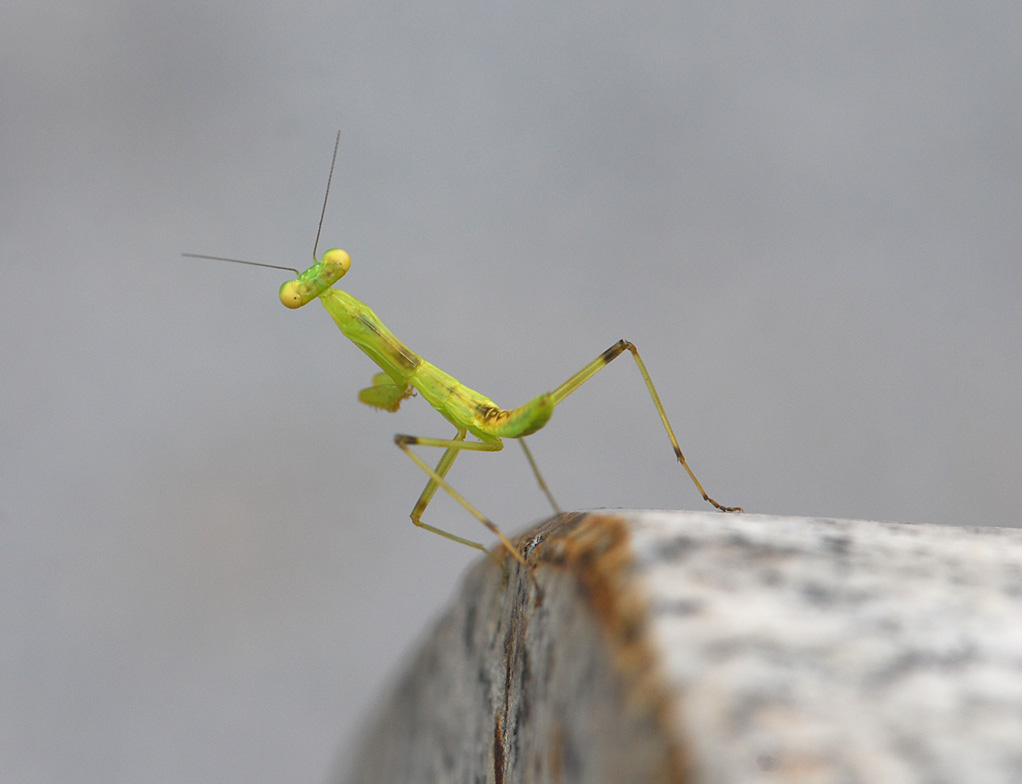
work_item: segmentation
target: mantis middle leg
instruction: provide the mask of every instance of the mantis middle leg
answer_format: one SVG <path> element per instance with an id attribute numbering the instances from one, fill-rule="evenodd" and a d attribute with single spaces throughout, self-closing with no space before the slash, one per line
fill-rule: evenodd
<path id="1" fill-rule="evenodd" d="M 422 522 L 421 516 L 438 488 L 442 488 L 457 502 L 492 532 L 501 542 L 504 547 L 522 566 L 528 568 L 525 560 L 508 538 L 500 531 L 498 527 L 460 494 L 446 481 L 445 476 L 459 453 L 464 450 L 489 452 L 500 451 L 504 446 L 500 439 L 473 441 L 466 441 L 467 430 L 459 429 L 454 439 L 421 438 L 407 435 L 395 435 L 395 442 L 430 478 L 409 516 L 415 525 L 449 539 L 480 550 L 492 558 L 504 569 L 502 560 L 481 544 L 464 538 Z M 435 469 L 430 466 L 409 447 L 413 445 L 433 446 L 446 449 Z"/>

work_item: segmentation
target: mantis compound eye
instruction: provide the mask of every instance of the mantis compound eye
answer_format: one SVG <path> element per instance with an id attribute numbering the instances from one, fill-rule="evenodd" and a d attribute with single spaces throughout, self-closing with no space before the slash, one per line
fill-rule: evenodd
<path id="1" fill-rule="evenodd" d="M 306 303 L 303 299 L 299 290 L 298 281 L 294 280 L 285 282 L 280 289 L 279 296 L 282 303 L 287 307 L 293 309 L 300 307 Z"/>
<path id="2" fill-rule="evenodd" d="M 345 275 L 350 267 L 351 260 L 349 255 L 346 251 L 334 248 L 325 252 L 322 258 L 323 274 L 324 278 L 331 278 L 331 284 Z"/>

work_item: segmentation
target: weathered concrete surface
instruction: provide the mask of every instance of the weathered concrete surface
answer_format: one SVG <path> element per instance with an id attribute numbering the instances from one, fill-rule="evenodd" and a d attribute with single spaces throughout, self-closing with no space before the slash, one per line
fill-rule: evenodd
<path id="1" fill-rule="evenodd" d="M 513 569 L 506 583 L 491 562 L 481 562 L 469 573 L 454 604 L 436 626 L 369 727 L 346 782 L 666 782 L 851 784 L 891 782 L 1009 784 L 1022 783 L 1022 531 L 1004 528 L 967 528 L 713 513 L 618 512 L 559 517 L 526 534 L 520 541 L 535 579 Z"/>

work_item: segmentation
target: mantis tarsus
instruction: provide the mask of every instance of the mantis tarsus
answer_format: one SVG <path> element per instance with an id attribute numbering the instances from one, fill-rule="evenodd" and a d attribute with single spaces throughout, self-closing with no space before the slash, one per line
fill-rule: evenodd
<path id="1" fill-rule="evenodd" d="M 315 262 L 319 238 L 317 234 L 312 266 L 281 286 L 280 299 L 286 307 L 296 309 L 318 298 L 343 333 L 381 368 L 370 386 L 360 391 L 359 401 L 385 411 L 396 412 L 402 402 L 416 391 L 457 430 L 453 438 L 428 438 L 397 434 L 394 441 L 430 478 L 409 515 L 414 525 L 482 551 L 503 566 L 503 562 L 483 545 L 422 522 L 421 517 L 437 489 L 441 488 L 493 533 L 512 557 L 525 566 L 524 558 L 500 529 L 448 483 L 445 477 L 461 451 L 495 452 L 503 448 L 502 438 L 518 438 L 535 477 L 556 512 L 560 512 L 523 438 L 541 429 L 548 422 L 557 405 L 622 353 L 630 352 L 642 376 L 678 460 L 706 502 L 723 512 L 742 512 L 740 507 L 726 507 L 713 500 L 705 491 L 685 459 L 646 367 L 632 342 L 620 340 L 550 392 L 541 395 L 516 408 L 506 410 L 417 355 L 396 338 L 369 307 L 346 292 L 332 287 L 350 268 L 350 254 L 340 249 L 328 250 Z M 410 448 L 416 445 L 442 448 L 444 452 L 434 469 Z M 284 269 L 292 268 L 186 253 L 190 257 L 227 261 Z M 338 133 L 320 223 L 321 230 L 340 137 Z M 469 433 L 479 440 L 466 440 Z"/>

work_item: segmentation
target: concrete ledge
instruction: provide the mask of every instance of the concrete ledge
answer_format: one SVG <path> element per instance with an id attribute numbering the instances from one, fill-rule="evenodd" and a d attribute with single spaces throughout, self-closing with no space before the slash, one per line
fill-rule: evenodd
<path id="1" fill-rule="evenodd" d="M 467 574 L 458 598 L 432 630 L 366 731 L 346 780 L 349 784 L 406 782 L 801 782 L 809 783 L 952 782 L 1017 784 L 1022 781 L 1022 531 L 745 515 L 641 511 L 562 515 L 527 533 L 519 540 L 536 579 L 512 568 L 506 582 L 491 562 L 480 562 Z"/>

